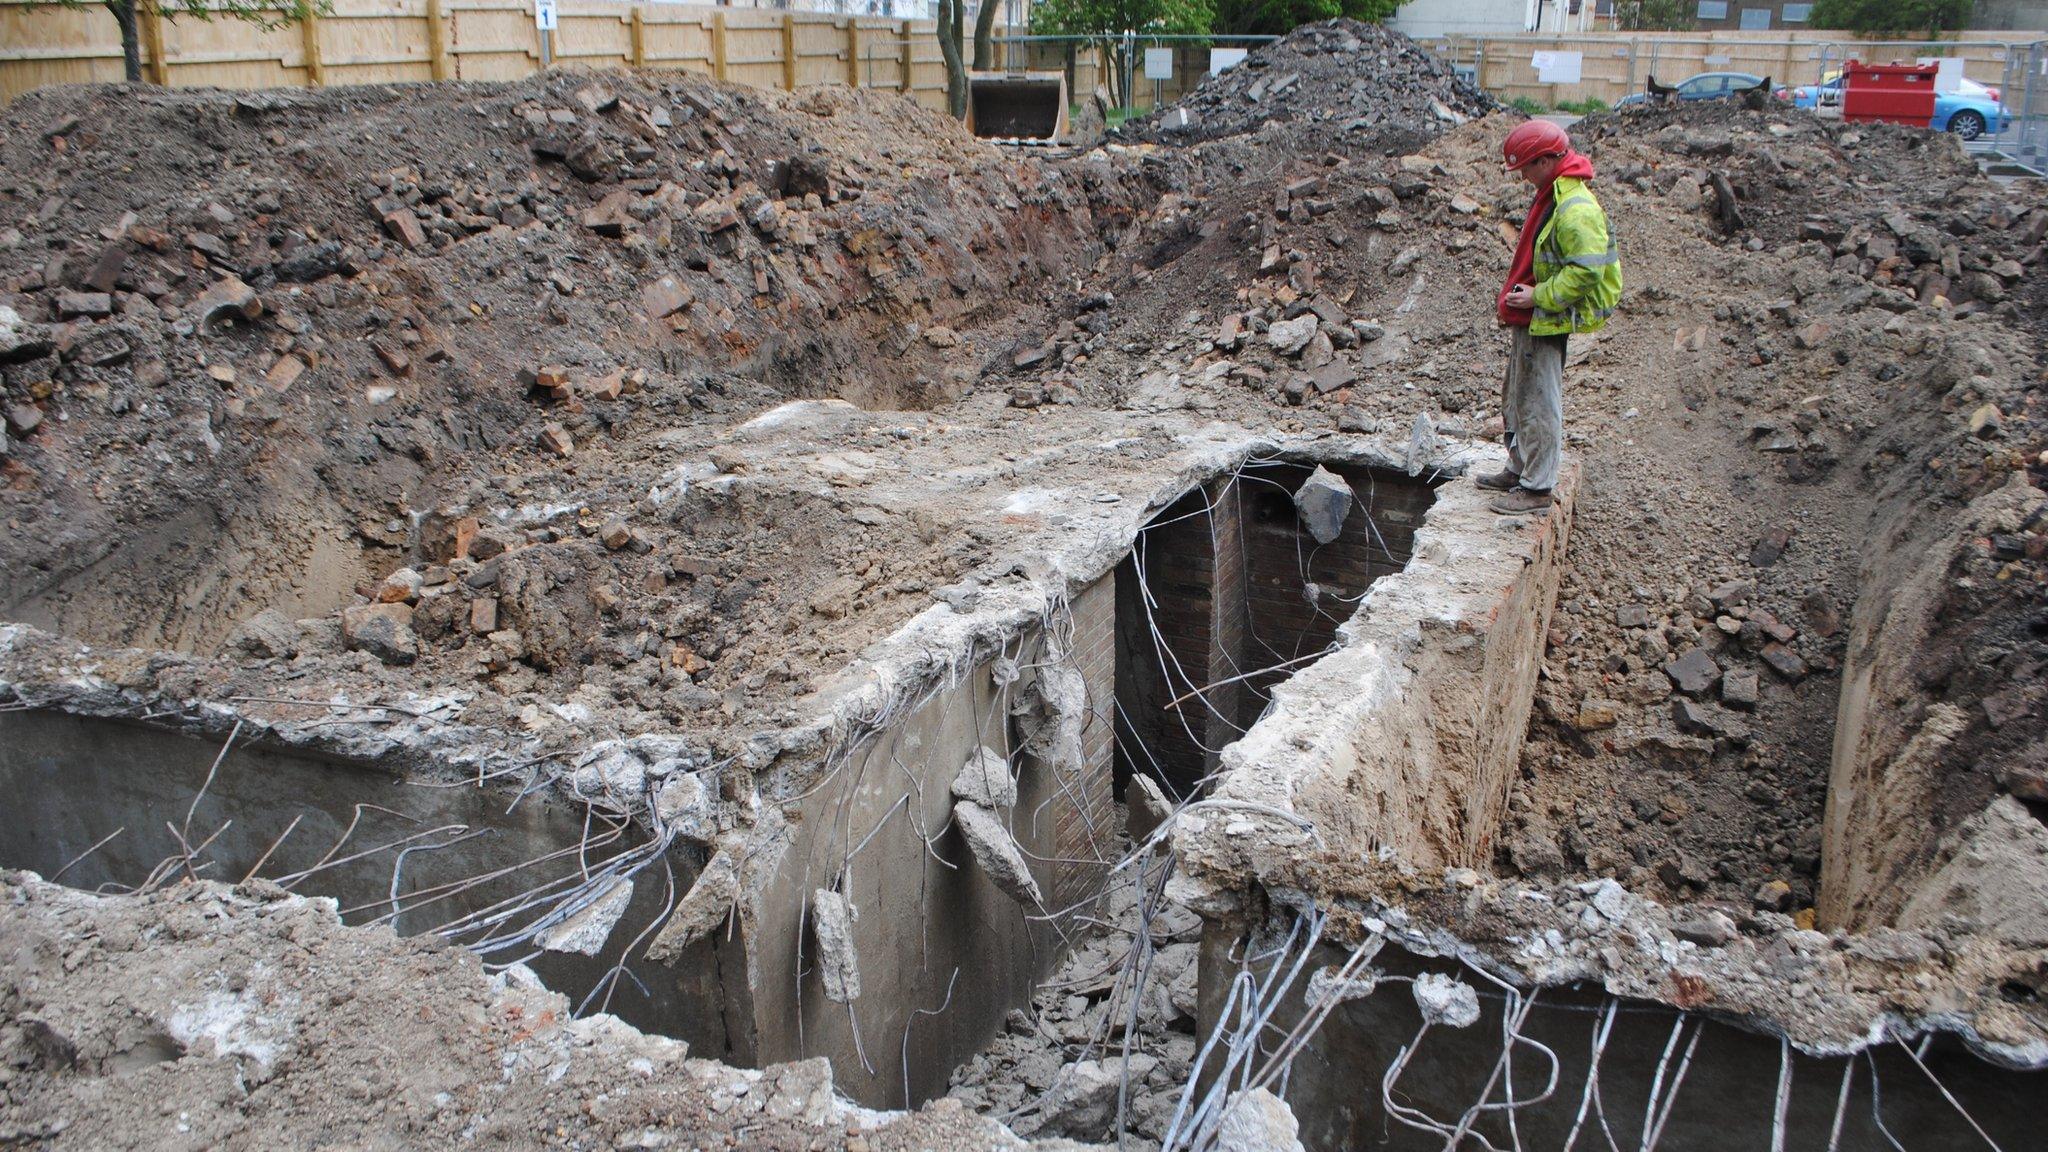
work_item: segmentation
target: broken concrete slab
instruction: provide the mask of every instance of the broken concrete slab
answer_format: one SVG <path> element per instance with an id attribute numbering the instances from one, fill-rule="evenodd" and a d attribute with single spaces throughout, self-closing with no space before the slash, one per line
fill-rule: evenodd
<path id="1" fill-rule="evenodd" d="M 1014 900 L 1029 907 L 1038 907 L 1044 902 L 1040 889 L 1014 839 L 997 814 L 972 801 L 962 800 L 954 806 L 955 818 L 975 860 L 989 880 Z"/>
<path id="2" fill-rule="evenodd" d="M 819 888 L 812 895 L 812 923 L 818 947 L 818 962 L 826 997 L 836 1003 L 849 1004 L 858 999 L 862 991 L 858 954 L 852 937 L 852 925 L 857 918 L 857 909 L 838 892 Z"/>
<path id="3" fill-rule="evenodd" d="M 1352 490 L 1342 478 L 1319 465 L 1293 495 L 1293 501 L 1302 524 L 1319 544 L 1329 544 L 1338 538 L 1355 499 Z"/>
<path id="4" fill-rule="evenodd" d="M 973 802 L 990 811 L 1012 808 L 1017 802 L 1016 783 L 1008 763 L 1001 755 L 984 746 L 977 749 L 959 769 L 951 782 L 951 794 L 958 799 Z"/>

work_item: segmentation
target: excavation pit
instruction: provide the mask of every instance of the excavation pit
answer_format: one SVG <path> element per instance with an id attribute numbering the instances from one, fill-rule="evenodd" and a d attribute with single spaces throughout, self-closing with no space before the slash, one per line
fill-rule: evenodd
<path id="1" fill-rule="evenodd" d="M 116 892 L 193 877 L 233 884 L 254 876 L 335 901 L 345 924 L 384 926 L 402 936 L 428 933 L 477 951 L 488 964 L 524 963 L 548 985 L 588 1011 L 606 1010 L 645 1030 L 683 1039 L 702 1055 L 727 1051 L 716 942 L 703 946 L 693 963 L 664 967 L 643 959 L 644 939 L 664 905 L 666 883 L 687 887 L 694 876 L 681 854 L 663 855 L 631 824 L 577 811 L 546 792 L 521 797 L 518 788 L 484 790 L 464 781 L 408 779 L 370 765 L 317 758 L 299 752 L 195 738 L 144 725 L 37 710 L 0 712 L 0 787 L 17 798 L 17 818 L 0 835 L 0 867 L 29 869 L 87 891 Z M 192 873 L 180 863 L 188 843 L 194 852 Z M 610 873 L 630 883 L 630 889 L 612 887 Z"/>
<path id="2" fill-rule="evenodd" d="M 357 788 L 460 805 L 462 819 L 423 807 L 420 820 L 481 825 L 525 788 L 514 814 L 573 844 L 582 833 L 579 800 L 670 844 L 676 912 L 658 867 L 639 874 L 631 908 L 586 976 L 596 980 L 629 948 L 631 976 L 610 990 L 611 1012 L 743 1066 L 828 1056 L 840 1091 L 872 1107 L 913 1106 L 945 1092 L 951 1070 L 983 1049 L 1058 963 L 1117 855 L 1116 717 L 1163 712 L 1169 697 L 1210 688 L 1219 746 L 1253 723 L 1288 679 L 1335 645 L 1354 604 L 1404 565 L 1439 478 L 1465 468 L 1471 450 L 1456 447 L 1412 477 L 1399 456 L 1365 442 L 1303 449 L 1232 433 L 1176 436 L 1134 454 L 1128 441 L 1059 443 L 1019 467 L 934 470 L 861 450 L 863 438 L 902 419 L 837 403 L 797 402 L 727 431 L 707 467 L 686 454 L 638 508 L 656 541 L 687 537 L 691 568 L 683 573 L 668 548 L 604 547 L 593 516 L 483 520 L 517 545 L 484 561 L 443 558 L 452 580 L 411 608 L 419 622 L 439 598 L 496 595 L 502 620 L 523 630 L 526 658 L 435 698 L 417 695 L 471 659 L 479 640 L 423 632 L 416 662 L 389 668 L 365 652 L 318 647 L 321 629 L 303 620 L 206 657 L 91 650 L 16 626 L 5 644 L 14 696 L 70 711 L 14 713 L 28 748 L 98 750 L 94 781 L 143 770 L 151 788 L 103 787 L 122 804 L 13 862 L 52 872 L 99 837 L 156 809 L 180 819 L 234 718 L 267 748 L 233 753 L 193 822 L 236 815 L 252 779 L 320 779 L 318 819 L 290 837 L 263 875 L 307 867 L 296 853 L 336 837 Z M 711 726 L 665 734 L 584 729 L 588 691 L 564 705 L 510 704 L 589 666 L 594 655 L 618 675 L 657 664 L 647 707 L 703 706 Z M 962 825 L 959 775 L 984 754 L 1000 764 L 1016 794 L 986 806 L 1019 867 L 1006 876 Z M 283 823 L 291 791 L 257 790 L 217 848 L 236 879 Z M 609 569 L 618 592 L 681 608 L 668 648 L 613 654 L 655 612 L 609 613 L 582 595 Z M 1319 462 L 1351 488 L 1351 506 L 1335 539 L 1321 546 L 1303 530 L 1292 500 Z M 392 881 L 388 861 L 368 861 L 337 898 L 372 920 Z M 762 653 L 797 654 L 773 636 L 794 620 L 810 668 L 856 652 L 838 671 L 770 671 Z M 775 581 L 744 567 L 769 537 L 807 541 Z M 425 518 L 407 560 L 431 567 L 451 515 Z M 1195 616 L 1227 622 L 1174 637 L 1169 660 L 1139 637 Z M 199 740 L 106 722 L 89 717 L 152 718 L 204 736 Z M 138 841 L 126 869 L 147 872 L 172 850 Z M 579 1001 L 582 987 L 542 956 L 533 966 Z M 847 579 L 860 556 L 880 554 L 890 567 Z M 675 650 L 704 652 L 706 666 L 680 675 Z M 281 757 L 274 769 L 230 771 L 244 757 Z M 392 777 L 326 762 L 331 757 L 384 765 Z M 910 576 L 958 573 L 957 583 L 933 590 Z M 444 880 L 413 852 L 405 876 Z M 1180 511 L 1190 499 L 1206 509 L 1197 534 Z M 534 491 L 527 503 L 544 511 L 570 502 Z M 180 701 L 166 711 L 149 704 L 167 685 Z M 650 584 L 641 570 L 659 562 L 670 580 Z M 263 686 L 289 666 L 294 687 Z M 65 883 L 115 878 L 71 870 Z M 402 931 L 434 926 L 406 912 Z M 496 588 L 471 580 L 488 563 Z"/>

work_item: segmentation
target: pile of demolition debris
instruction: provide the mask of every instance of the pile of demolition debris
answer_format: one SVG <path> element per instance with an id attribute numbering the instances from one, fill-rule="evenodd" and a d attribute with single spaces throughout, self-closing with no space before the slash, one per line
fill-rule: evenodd
<path id="1" fill-rule="evenodd" d="M 1280 40 L 1256 48 L 1236 67 L 1208 76 L 1178 103 L 1122 126 L 1114 138 L 1126 141 L 1188 143 L 1259 132 L 1270 123 L 1285 125 L 1291 138 L 1380 144 L 1398 137 L 1413 144 L 1442 128 L 1501 109 L 1502 104 L 1455 74 L 1454 70 L 1408 37 L 1379 25 L 1344 18 L 1303 26 Z"/>
<path id="2" fill-rule="evenodd" d="M 545 74 L 514 84 L 243 94 L 114 87 L 37 90 L 16 102 L 0 145 L 0 455 L 8 471 L 0 565 L 12 614 L 102 640 L 214 650 L 237 624 L 236 598 L 184 598 L 145 571 L 100 603 L 56 588 L 201 501 L 215 502 L 246 561 L 235 580 L 278 599 L 293 599 L 265 544 L 321 553 L 342 596 L 421 556 L 408 556 L 417 511 L 438 500 L 520 507 L 519 472 L 575 470 L 589 446 L 635 424 L 687 425 L 728 412 L 747 414 L 788 395 L 829 395 L 886 407 L 925 407 L 966 391 L 974 378 L 945 325 L 1017 297 L 1098 250 L 1090 200 L 1121 196 L 1119 176 L 1082 181 L 1056 169 L 996 162 L 945 120 L 890 96 L 825 87 L 786 97 L 682 76 Z"/>
<path id="3" fill-rule="evenodd" d="M 1120 1134 L 1159 1143 L 1183 1099 L 1196 1054 L 1197 953 L 1202 921 L 1192 912 L 1149 891 L 1160 878 L 1156 868 L 1130 868 L 1113 878 L 1088 932 L 1035 997 L 1030 1010 L 1012 1010 L 1004 1031 L 984 1052 L 955 1071 L 950 1096 L 977 1113 L 996 1116 L 1021 1135 L 1061 1136 L 1084 1141 L 1115 1141 Z"/>
<path id="4" fill-rule="evenodd" d="M 0 872 L 0 1134 L 7 1143 L 103 1149 L 197 1149 L 229 1146 L 316 1147 L 342 1139 L 363 1146 L 452 1146 L 469 1143 L 506 1148 L 869 1150 L 1026 1146 L 1001 1128 L 943 1100 L 914 1115 L 869 1113 L 837 1098 L 828 1062 L 818 1058 L 756 1071 L 691 1057 L 682 1041 L 641 1033 L 606 1014 L 575 1018 L 566 998 L 540 987 L 522 967 L 488 976 L 475 956 L 428 936 L 399 940 L 386 928 L 343 928 L 331 900 L 302 898 L 261 879 L 232 887 L 200 881 L 147 897 L 101 897 L 49 884 L 25 873 Z M 1053 1152 L 1072 1145 L 1051 1140 L 1038 1146 Z"/>

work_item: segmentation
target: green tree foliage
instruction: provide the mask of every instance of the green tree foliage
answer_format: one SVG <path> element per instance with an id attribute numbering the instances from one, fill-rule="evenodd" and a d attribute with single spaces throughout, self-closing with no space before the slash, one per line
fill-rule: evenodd
<path id="1" fill-rule="evenodd" d="M 1618 0 L 1614 9 L 1618 27 L 1628 31 L 1667 31 L 1690 30 L 1696 27 L 1697 4 L 1695 0 Z"/>
<path id="2" fill-rule="evenodd" d="M 139 36 L 140 20 L 147 15 L 173 21 L 183 17 L 190 17 L 205 22 L 224 17 L 246 21 L 268 29 L 287 26 L 332 10 L 331 0 L 55 0 L 61 6 L 76 10 L 105 6 L 113 16 L 119 27 L 123 49 L 125 78 L 128 82 L 139 83 L 143 80 Z"/>
<path id="3" fill-rule="evenodd" d="M 1122 34 L 1201 34 L 1211 32 L 1214 15 L 1212 0 L 1045 0 L 1032 6 L 1032 34 L 1081 37 L 1094 42 L 1110 65 L 1107 70 L 1113 98 L 1119 107 L 1128 105 L 1128 94 L 1122 90 L 1124 74 L 1134 62 L 1132 57 L 1146 46 L 1142 41 L 1128 42 Z"/>
<path id="4" fill-rule="evenodd" d="M 1966 28 L 1973 12 L 1973 0 L 1816 0 L 1809 18 L 1809 27 L 1824 29 L 1844 29 L 1863 34 L 1897 35 L 1925 33 L 1929 35 Z"/>
<path id="5" fill-rule="evenodd" d="M 1379 21 L 1393 14 L 1403 0 L 1217 0 L 1213 30 L 1220 33 L 1239 35 L 1284 35 L 1299 25 L 1342 16 L 1363 21 Z"/>

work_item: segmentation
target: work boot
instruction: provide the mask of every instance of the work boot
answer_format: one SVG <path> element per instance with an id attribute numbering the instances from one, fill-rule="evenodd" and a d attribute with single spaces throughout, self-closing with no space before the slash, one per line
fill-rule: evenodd
<path id="1" fill-rule="evenodd" d="M 1475 477 L 1475 484 L 1484 489 L 1506 492 L 1517 487 L 1520 478 L 1518 474 L 1509 468 L 1495 473 L 1479 475 Z"/>
<path id="2" fill-rule="evenodd" d="M 1517 486 L 1513 490 L 1491 502 L 1490 507 L 1495 513 L 1503 515 L 1523 515 L 1549 511 L 1553 503 L 1552 493 L 1547 490 L 1535 490 Z"/>

